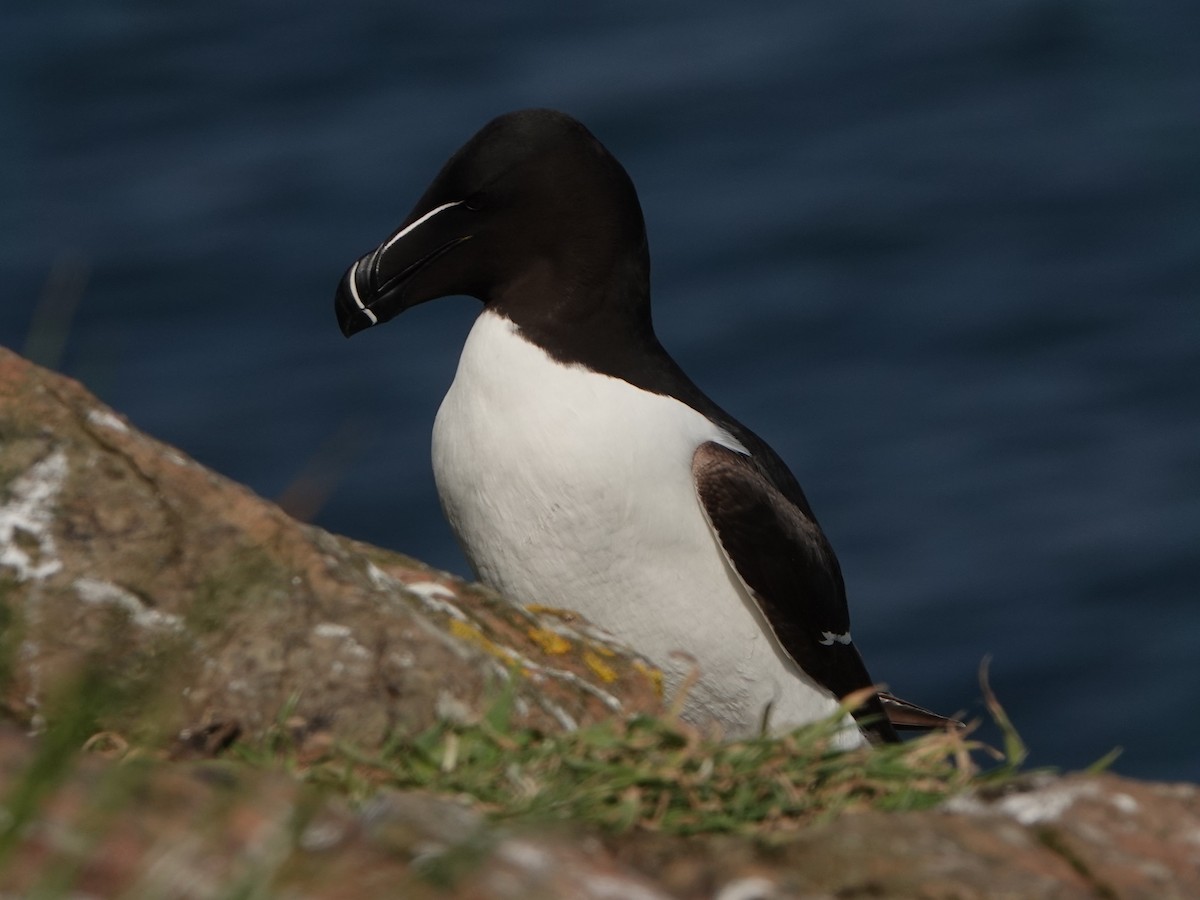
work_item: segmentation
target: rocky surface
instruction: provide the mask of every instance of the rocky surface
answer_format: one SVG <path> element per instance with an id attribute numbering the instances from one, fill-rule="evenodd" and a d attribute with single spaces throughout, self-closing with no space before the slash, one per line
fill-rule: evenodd
<path id="1" fill-rule="evenodd" d="M 1180 900 L 1200 898 L 1200 789 L 1192 785 L 1147 784 L 1111 776 L 1032 777 L 999 796 L 962 795 L 938 810 L 905 813 L 853 812 L 766 846 L 731 837 L 678 838 L 642 833 L 605 838 L 568 828 L 517 829 L 487 824 L 477 812 L 458 800 L 419 792 L 379 791 L 357 809 L 284 776 L 221 762 L 114 764 L 94 755 L 85 759 L 51 795 L 7 861 L 0 850 L 0 897 L 22 897 L 50 892 L 65 877 L 76 900 L 122 896 L 197 898 L 248 896 L 323 898 L 469 898 L 473 900 L 714 898 L 718 900 L 823 900 L 882 897 L 933 900 L 1133 898 Z M 0 731 L 0 777 L 12 785 L 38 751 L 33 740 L 11 729 Z M 101 815 L 97 800 L 118 784 L 137 800 Z"/>
<path id="2" fill-rule="evenodd" d="M 92 658 L 132 691 L 151 686 L 167 714 L 154 720 L 173 730 L 232 724 L 249 734 L 261 733 L 286 710 L 296 727 L 373 747 L 396 728 L 421 729 L 438 716 L 472 716 L 516 672 L 518 718 L 541 728 L 558 729 L 610 715 L 658 707 L 653 670 L 577 624 L 549 612 L 537 614 L 414 561 L 298 523 L 275 506 L 138 431 L 75 383 L 0 348 L 0 602 L 16 670 L 2 697 L 10 713 L 33 719 L 54 685 Z M 114 721 L 103 724 L 125 730 L 138 723 Z"/>
<path id="3" fill-rule="evenodd" d="M 299 524 L 272 505 L 139 432 L 76 384 L 0 350 L 0 698 L 0 862 L 0 897 L 397 897 L 783 900 L 787 898 L 1200 898 L 1200 788 L 1144 783 L 1111 776 L 1028 776 L 997 794 L 963 794 L 933 811 L 901 813 L 855 812 L 789 832 L 766 845 L 724 835 L 683 839 L 642 831 L 606 837 L 576 824 L 532 829 L 490 824 L 465 801 L 426 793 L 375 790 L 359 806 L 282 774 L 210 757 L 240 735 L 251 738 L 284 726 L 301 759 L 335 739 L 370 748 L 395 731 L 419 731 L 437 719 L 474 720 L 506 684 L 514 691 L 517 721 L 549 730 L 658 707 L 654 672 L 567 615 L 531 612 L 410 560 Z M 97 725 L 108 729 L 76 763 L 54 770 L 53 741 L 36 733 L 64 684 L 79 687 L 80 672 L 119 686 L 122 702 L 98 704 Z M 126 737 L 160 752 L 108 759 Z"/>

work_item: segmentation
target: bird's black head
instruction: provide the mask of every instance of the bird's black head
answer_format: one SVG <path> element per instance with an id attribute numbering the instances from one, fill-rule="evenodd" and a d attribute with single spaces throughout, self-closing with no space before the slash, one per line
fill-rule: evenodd
<path id="1" fill-rule="evenodd" d="M 506 114 L 491 121 L 450 158 L 403 223 L 385 242 L 353 264 L 343 277 L 334 300 L 339 323 L 346 337 L 392 318 L 408 308 L 443 295 L 472 295 L 523 325 L 621 314 L 649 321 L 648 292 L 649 265 L 643 217 L 632 182 L 620 164 L 580 122 L 558 111 L 535 109 Z"/>

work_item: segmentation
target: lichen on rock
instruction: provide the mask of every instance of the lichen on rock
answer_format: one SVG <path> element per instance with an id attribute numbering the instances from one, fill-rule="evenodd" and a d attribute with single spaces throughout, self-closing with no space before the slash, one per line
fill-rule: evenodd
<path id="1" fill-rule="evenodd" d="M 395 554 L 335 536 L 292 519 L 277 507 L 134 428 L 75 382 L 0 350 L 0 566 L 0 602 L 23 638 L 7 681 L 7 708 L 33 715 L 55 684 L 95 657 L 105 658 L 106 671 L 123 678 L 153 677 L 161 696 L 153 711 L 164 732 L 214 721 L 236 721 L 247 736 L 264 733 L 285 708 L 313 732 L 371 747 L 398 730 L 421 729 L 437 719 L 438 698 L 447 692 L 481 710 L 495 692 L 498 679 L 517 676 L 518 709 L 531 725 L 551 730 L 655 708 L 659 698 L 642 660 L 618 654 L 611 677 L 586 663 L 589 654 L 616 652 L 577 632 L 552 646 L 534 636 L 549 631 L 536 614 L 485 590 Z"/>
<path id="2" fill-rule="evenodd" d="M 896 812 L 862 805 L 838 817 L 778 821 L 769 846 L 732 833 L 727 794 L 712 815 L 719 826 L 686 838 L 664 832 L 660 812 L 623 831 L 601 831 L 588 822 L 517 828 L 489 822 L 478 806 L 428 790 L 368 789 L 358 807 L 269 768 L 186 761 L 286 736 L 286 759 L 298 770 L 365 759 L 385 744 L 416 749 L 430 732 L 440 736 L 431 768 L 445 776 L 465 767 L 467 734 L 483 735 L 500 763 L 482 776 L 536 796 L 541 786 L 509 758 L 513 737 L 491 725 L 497 702 L 570 799 L 582 795 L 579 780 L 605 757 L 643 763 L 653 748 L 666 766 L 645 774 L 628 766 L 598 791 L 619 814 L 653 787 L 697 793 L 715 778 L 742 794 L 744 773 L 713 762 L 697 736 L 655 731 L 664 721 L 634 718 L 624 736 L 601 725 L 660 710 L 660 673 L 570 612 L 529 608 L 401 556 L 293 520 L 277 507 L 142 433 L 74 383 L 0 348 L 0 715 L 0 805 L 53 759 L 55 703 L 81 685 L 92 752 L 71 769 L 59 768 L 39 807 L 0 807 L 0 893 L 15 896 L 373 896 L 502 898 L 555 897 L 701 898 L 900 897 L 1200 898 L 1200 788 L 1143 783 L 1108 775 L 1024 776 L 978 785 L 937 808 Z M 752 772 L 791 799 L 807 790 L 803 778 L 781 784 L 781 764 L 797 745 L 775 742 L 777 752 Z M 600 754 L 562 762 L 569 740 Z M 116 785 L 126 787 L 126 800 L 97 813 Z M 106 748 L 131 748 L 126 761 L 108 761 Z M 842 757 L 822 757 L 842 774 Z"/>

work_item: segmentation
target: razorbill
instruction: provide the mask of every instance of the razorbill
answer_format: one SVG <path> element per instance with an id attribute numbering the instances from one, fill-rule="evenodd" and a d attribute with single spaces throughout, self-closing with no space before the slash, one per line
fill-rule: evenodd
<path id="1" fill-rule="evenodd" d="M 767 714 L 773 732 L 834 715 L 841 697 L 873 684 L 852 638 L 840 566 L 795 477 L 771 448 L 704 395 L 660 345 L 651 322 L 648 240 L 636 191 L 624 168 L 580 122 L 558 111 L 535 109 L 502 115 L 486 125 L 449 159 L 398 230 L 348 269 L 338 287 L 334 308 L 346 337 L 437 297 L 469 294 L 485 304 L 465 343 L 455 377 L 435 419 L 432 444 L 434 474 L 443 509 L 480 581 L 520 602 L 574 609 L 662 667 L 670 690 L 691 681 L 682 712 L 692 721 L 716 720 L 731 737 L 758 732 Z M 853 714 L 874 740 L 897 741 L 893 725 L 934 726 L 943 719 L 888 695 L 872 695 Z M 838 745 L 857 746 L 864 736 L 847 718 Z"/>

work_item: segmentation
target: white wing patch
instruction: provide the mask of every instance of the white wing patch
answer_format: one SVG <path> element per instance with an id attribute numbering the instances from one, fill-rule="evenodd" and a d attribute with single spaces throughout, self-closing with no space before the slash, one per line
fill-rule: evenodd
<path id="1" fill-rule="evenodd" d="M 718 435 L 712 441 L 733 451 L 748 458 L 752 457 L 751 453 L 745 446 L 726 430 L 722 428 L 718 430 Z"/>
<path id="2" fill-rule="evenodd" d="M 819 643 L 825 646 L 831 646 L 836 642 L 844 645 L 848 645 L 852 643 L 851 633 L 848 631 L 844 633 L 837 634 L 830 631 L 822 631 L 822 638 Z"/>

